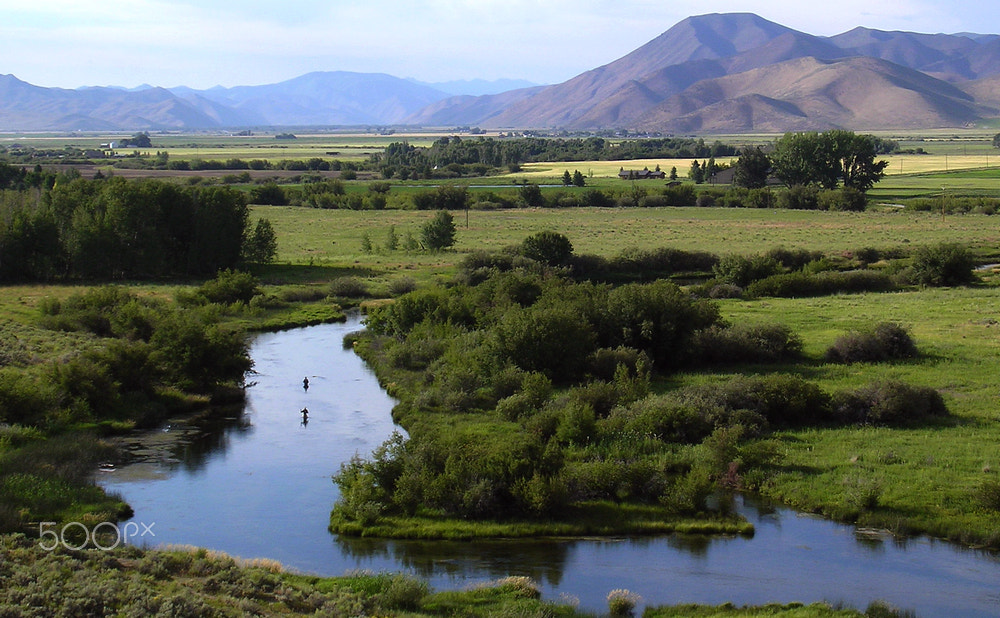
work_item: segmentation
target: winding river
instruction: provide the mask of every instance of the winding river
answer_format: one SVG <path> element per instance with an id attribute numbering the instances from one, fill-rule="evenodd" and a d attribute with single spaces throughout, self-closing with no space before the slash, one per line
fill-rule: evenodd
<path id="1" fill-rule="evenodd" d="M 178 544 L 202 546 L 246 558 L 272 558 L 297 571 L 336 576 L 355 569 L 412 572 L 428 580 L 434 588 L 456 588 L 509 575 L 527 575 L 539 584 L 547 600 L 579 603 L 580 607 L 598 612 L 606 610 L 606 593 L 619 587 L 641 594 L 644 604 L 719 603 L 751 604 L 828 601 L 863 608 L 878 599 L 924 616 L 995 616 L 1000 614 L 1000 556 L 923 538 L 902 540 L 879 534 L 858 534 L 850 527 L 742 498 L 738 508 L 757 528 L 753 538 L 663 536 L 651 538 L 556 539 L 460 542 L 385 541 L 336 537 L 327 531 L 330 509 L 338 494 L 330 475 L 355 454 L 367 455 L 396 429 L 389 416 L 394 401 L 380 388 L 374 375 L 351 350 L 342 348 L 343 335 L 362 327 L 356 316 L 344 324 L 324 325 L 256 336 L 251 349 L 255 365 L 245 407 L 212 426 L 178 425 L 164 427 L 159 438 L 135 446 L 138 462 L 100 474 L 101 485 L 119 493 L 134 507 L 136 528 L 147 533 L 137 540 L 147 545 Z M 309 377 L 309 390 L 302 389 L 302 377 Z M 301 409 L 309 409 L 305 424 Z"/>

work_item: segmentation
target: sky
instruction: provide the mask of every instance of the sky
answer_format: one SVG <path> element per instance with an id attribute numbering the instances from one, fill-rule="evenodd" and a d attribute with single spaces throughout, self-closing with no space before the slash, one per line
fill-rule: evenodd
<path id="1" fill-rule="evenodd" d="M 200 89 L 216 86 L 257 85 L 284 81 L 312 71 L 345 71 L 381 73 L 428 82 L 470 79 L 524 79 L 540 84 L 558 83 L 627 54 L 693 14 L 749 12 L 809 34 L 829 36 L 860 26 L 877 29 L 937 33 L 973 32 L 1000 35 L 1000 3 L 995 0 L 841 0 L 817 3 L 809 0 L 698 0 L 690 3 L 671 0 L 105 0 L 0 0 L 0 71 L 39 86 L 73 88 L 84 86 L 188 86 Z"/>

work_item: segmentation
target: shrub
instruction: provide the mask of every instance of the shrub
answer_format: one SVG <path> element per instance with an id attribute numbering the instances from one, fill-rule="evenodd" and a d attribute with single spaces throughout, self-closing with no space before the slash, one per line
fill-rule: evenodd
<path id="1" fill-rule="evenodd" d="M 903 425 L 921 421 L 931 418 L 947 416 L 948 411 L 943 399 L 939 392 L 933 388 L 914 386 L 893 379 L 874 382 L 855 391 L 837 393 L 832 400 L 831 406 L 834 417 L 844 423 L 887 425 Z"/>
<path id="2" fill-rule="evenodd" d="M 631 280 L 638 279 L 653 279 L 667 277 L 673 274 L 683 272 L 710 271 L 718 264 L 718 257 L 711 253 L 698 251 L 688 251 L 666 247 L 651 250 L 632 248 L 623 251 L 608 262 L 608 270 L 619 277 Z"/>
<path id="3" fill-rule="evenodd" d="M 786 326 L 779 324 L 738 324 L 725 327 L 716 326 L 700 331 L 695 335 L 692 347 L 694 357 L 699 361 L 706 364 L 754 363 L 772 363 L 793 360 L 801 355 L 802 340 Z"/>
<path id="4" fill-rule="evenodd" d="M 402 276 L 394 279 L 389 282 L 389 291 L 392 296 L 399 296 L 414 291 L 417 287 L 417 283 L 412 277 L 406 276 Z"/>
<path id="5" fill-rule="evenodd" d="M 522 369 L 543 373 L 555 382 L 564 382 L 579 378 L 585 368 L 587 358 L 594 348 L 595 337 L 591 326 L 580 313 L 568 306 L 517 308 L 505 313 L 494 330 L 496 348 L 503 357 Z"/>
<path id="6" fill-rule="evenodd" d="M 369 295 L 366 282 L 356 277 L 346 276 L 335 279 L 330 285 L 330 295 L 339 297 L 350 298 L 363 298 Z"/>
<path id="7" fill-rule="evenodd" d="M 713 272 L 716 278 L 722 282 L 732 284 L 744 288 L 754 282 L 777 274 L 780 270 L 780 264 L 772 257 L 763 255 L 745 256 L 731 254 L 722 257 L 713 268 Z"/>
<path id="8" fill-rule="evenodd" d="M 238 302 L 249 303 L 252 298 L 260 293 L 258 280 L 250 273 L 227 269 L 218 273 L 216 278 L 205 282 L 197 290 L 197 295 L 205 298 L 209 302 L 221 304 L 233 304 Z"/>
<path id="9" fill-rule="evenodd" d="M 635 373 L 640 357 L 640 352 L 632 348 L 621 346 L 617 348 L 600 348 L 593 353 L 588 360 L 590 374 L 599 380 L 609 381 L 613 379 L 619 365 L 623 365 L 631 371 Z"/>
<path id="10" fill-rule="evenodd" d="M 521 254 L 530 259 L 552 266 L 558 266 L 566 264 L 571 258 L 573 251 L 572 243 L 565 235 L 550 231 L 542 231 L 526 238 L 520 245 Z"/>
<path id="11" fill-rule="evenodd" d="M 830 413 L 830 397 L 817 386 L 797 376 L 782 374 L 738 376 L 724 383 L 691 387 L 677 393 L 680 401 L 694 405 L 713 406 L 731 416 L 738 411 L 750 411 L 774 425 L 783 426 L 799 426 L 828 420 Z M 743 420 L 744 425 L 753 424 Z"/>
<path id="12" fill-rule="evenodd" d="M 829 190 L 820 192 L 817 197 L 817 207 L 823 210 L 860 212 L 867 208 L 867 199 L 864 193 L 852 187 L 844 187 L 837 190 Z"/>
<path id="13" fill-rule="evenodd" d="M 1000 479 L 994 478 L 989 478 L 982 482 L 975 492 L 974 498 L 981 508 L 992 511 L 1000 512 Z"/>
<path id="14" fill-rule="evenodd" d="M 683 360 L 684 351 L 693 333 L 719 321 L 719 311 L 716 305 L 707 301 L 693 300 L 691 296 L 672 283 L 661 280 L 650 284 L 628 284 L 615 288 L 608 293 L 605 308 L 599 319 L 599 339 L 604 347 L 627 346 L 646 352 L 661 370 L 666 370 L 675 366 Z"/>
<path id="15" fill-rule="evenodd" d="M 493 586 L 502 591 L 518 598 L 541 599 L 541 593 L 536 583 L 528 577 L 520 576 L 508 576 L 493 582 Z"/>
<path id="16" fill-rule="evenodd" d="M 777 199 L 777 204 L 779 208 L 802 210 L 816 210 L 819 206 L 819 191 L 816 187 L 810 186 L 797 185 L 791 187 L 786 191 L 779 193 Z"/>
<path id="17" fill-rule="evenodd" d="M 274 182 L 270 182 L 265 184 L 251 189 L 249 197 L 250 203 L 261 205 L 286 205 L 288 201 L 285 190 Z"/>
<path id="18" fill-rule="evenodd" d="M 938 245 L 920 247 L 915 251 L 910 272 L 910 277 L 914 283 L 926 286 L 957 286 L 970 284 L 975 281 L 973 256 L 967 248 L 958 244 L 943 243 Z"/>
<path id="19" fill-rule="evenodd" d="M 810 263 L 820 259 L 824 257 L 822 252 L 818 251 L 811 251 L 804 249 L 786 249 L 783 247 L 777 247 L 768 251 L 764 256 L 772 259 L 785 268 L 791 271 L 798 270 Z"/>
<path id="20" fill-rule="evenodd" d="M 694 185 L 688 184 L 681 184 L 668 187 L 662 192 L 666 205 L 678 207 L 692 206 L 696 205 L 697 199 L 697 194 Z"/>
<path id="21" fill-rule="evenodd" d="M 882 494 L 882 486 L 878 479 L 860 475 L 853 475 L 844 478 L 843 483 L 845 488 L 844 497 L 844 504 L 855 513 L 873 510 L 877 507 Z"/>
<path id="22" fill-rule="evenodd" d="M 607 598 L 609 611 L 612 616 L 631 616 L 637 604 L 641 601 L 641 597 L 637 594 L 625 589 L 615 589 L 608 593 Z"/>
<path id="23" fill-rule="evenodd" d="M 600 423 L 601 433 L 626 435 L 633 439 L 640 437 L 651 437 L 665 442 L 687 444 L 697 444 L 711 433 L 713 426 L 709 411 L 694 405 L 679 403 L 674 397 L 667 395 L 649 396 L 628 406 L 621 406 L 614 409 L 608 418 Z"/>
<path id="24" fill-rule="evenodd" d="M 423 225 L 421 229 L 421 237 L 424 248 L 430 251 L 440 251 L 449 248 L 454 245 L 455 240 L 454 238 L 456 231 L 452 215 L 446 210 L 439 210 L 432 219 Z"/>
<path id="25" fill-rule="evenodd" d="M 838 272 L 826 271 L 815 274 L 800 272 L 774 275 L 751 283 L 744 291 L 749 298 L 771 297 L 798 298 L 843 293 L 851 293 L 889 291 L 895 288 L 892 278 L 888 274 L 870 270 Z"/>
<path id="26" fill-rule="evenodd" d="M 378 598 L 382 606 L 390 609 L 403 610 L 414 610 L 418 609 L 423 598 L 429 594 L 429 587 L 427 582 L 405 574 L 396 574 L 388 576 L 389 580 L 382 593 Z"/>
<path id="27" fill-rule="evenodd" d="M 854 331 L 841 336 L 835 342 L 826 352 L 825 357 L 828 361 L 842 363 L 869 362 L 880 362 L 890 360 L 912 358 L 919 354 L 916 346 L 906 329 L 900 325 L 892 322 L 885 322 L 865 331 Z"/>

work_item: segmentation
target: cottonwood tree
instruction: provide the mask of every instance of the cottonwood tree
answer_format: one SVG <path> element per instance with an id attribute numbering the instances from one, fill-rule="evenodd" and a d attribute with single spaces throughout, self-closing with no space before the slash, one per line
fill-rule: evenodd
<path id="1" fill-rule="evenodd" d="M 774 175 L 789 187 L 815 184 L 829 190 L 836 189 L 840 184 L 865 192 L 883 177 L 888 161 L 875 161 L 878 150 L 876 139 L 869 135 L 859 135 L 845 130 L 833 130 L 822 133 L 787 133 L 776 142 L 774 152 L 771 157 Z"/>

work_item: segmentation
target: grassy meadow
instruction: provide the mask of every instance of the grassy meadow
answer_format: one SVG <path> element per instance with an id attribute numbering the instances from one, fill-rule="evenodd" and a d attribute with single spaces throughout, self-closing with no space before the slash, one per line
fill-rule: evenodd
<path id="1" fill-rule="evenodd" d="M 946 422 L 900 429 L 868 427 L 782 431 L 777 436 L 783 456 L 764 492 L 797 508 L 905 534 L 924 533 L 972 545 L 1000 546 L 998 514 L 977 502 L 978 491 L 1000 473 L 1000 411 L 997 407 L 997 376 L 1000 371 L 1000 276 L 990 268 L 980 273 L 981 283 L 967 288 L 916 289 L 882 294 L 849 294 L 803 299 L 719 300 L 722 315 L 731 322 L 780 322 L 802 337 L 806 361 L 791 367 L 738 367 L 733 373 L 793 372 L 829 391 L 856 388 L 875 379 L 895 379 L 940 390 L 953 417 Z M 386 249 L 391 229 L 403 246 L 408 235 L 417 238 L 433 212 L 408 210 L 353 211 L 253 205 L 252 216 L 269 218 L 277 235 L 277 261 L 257 273 L 267 293 L 301 300 L 278 315 L 232 316 L 256 328 L 332 319 L 337 308 L 330 300 L 346 304 L 392 295 L 397 282 L 418 287 L 451 280 L 464 256 L 476 250 L 499 251 L 545 229 L 565 234 L 577 253 L 613 257 L 627 250 L 667 247 L 724 254 L 756 254 L 778 247 L 838 254 L 865 248 L 906 250 L 945 242 L 968 245 L 982 264 L 1000 262 L 1000 226 L 995 216 L 977 214 L 951 215 L 905 211 L 892 204 L 909 197 L 1000 196 L 1000 154 L 982 132 L 957 135 L 942 133 L 923 138 L 896 137 L 904 148 L 923 148 L 928 154 L 889 155 L 887 177 L 870 192 L 875 203 L 864 213 L 710 208 L 660 208 L 524 209 L 453 212 L 457 229 L 455 249 L 439 253 Z M 152 152 L 166 149 L 172 159 L 364 159 L 394 140 L 427 146 L 440 135 L 302 134 L 295 140 L 275 140 L 274 136 L 154 135 Z M 93 344 L 92 337 L 45 330 L 38 326 L 39 308 L 49 298 L 64 299 L 88 287 L 81 284 L 0 286 L 0 352 L 23 363 L 67 357 Z M 685 179 L 690 158 L 615 162 L 526 163 L 516 175 L 448 181 L 468 185 L 502 185 L 469 190 L 516 193 L 515 183 L 559 184 L 563 171 L 582 171 L 589 187 L 546 187 L 544 191 L 583 192 L 590 187 L 622 189 L 630 185 L 617 179 L 619 168 L 676 170 Z M 922 355 L 916 360 L 886 364 L 834 365 L 823 360 L 826 349 L 843 333 L 889 320 L 909 329 Z M 91 147 L 123 136 L 40 136 L 0 136 L 0 145 L 27 144 L 40 148 Z M 173 281 L 137 284 L 138 294 L 172 300 L 197 282 Z M 653 384 L 659 390 L 722 379 L 726 375 L 685 372 Z M 474 604 L 467 599 L 448 601 L 444 593 L 423 598 L 413 615 L 443 615 L 437 608 Z M 348 279 L 361 284 L 366 294 L 337 299 L 337 284 Z M 403 194 L 438 182 L 403 183 L 393 180 L 390 195 Z M 788 615 L 853 615 L 819 609 L 788 608 Z M 859 492 L 875 504 L 857 516 Z M 366 191 L 366 182 L 348 182 L 347 191 Z M 756 136 L 739 141 L 768 141 L 775 136 Z M 757 615 L 720 609 L 717 615 Z M 361 250 L 366 235 L 374 251 Z M 156 562 L 138 555 L 127 560 Z M 653 190 L 663 185 L 655 182 L 643 185 Z"/>
<path id="2" fill-rule="evenodd" d="M 361 238 L 367 233 L 374 247 L 384 247 L 390 228 L 403 238 L 407 232 L 419 237 L 420 227 L 433 216 L 432 212 L 404 210 L 368 211 L 323 210 L 288 207 L 256 206 L 252 214 L 270 219 L 278 235 L 278 263 L 364 266 L 382 272 L 448 269 L 473 249 L 497 250 L 520 242 L 529 235 L 547 229 L 569 236 L 575 252 L 610 257 L 626 249 L 670 246 L 679 249 L 743 254 L 761 252 L 777 246 L 832 252 L 851 251 L 866 247 L 885 249 L 948 242 L 961 242 L 988 256 L 1000 254 L 1000 229 L 988 215 L 963 215 L 942 217 L 938 214 L 905 212 L 890 207 L 860 213 L 710 208 L 634 208 L 522 209 L 518 210 L 453 212 L 457 229 L 455 251 L 437 254 L 378 251 L 368 255 L 361 251 Z"/>

